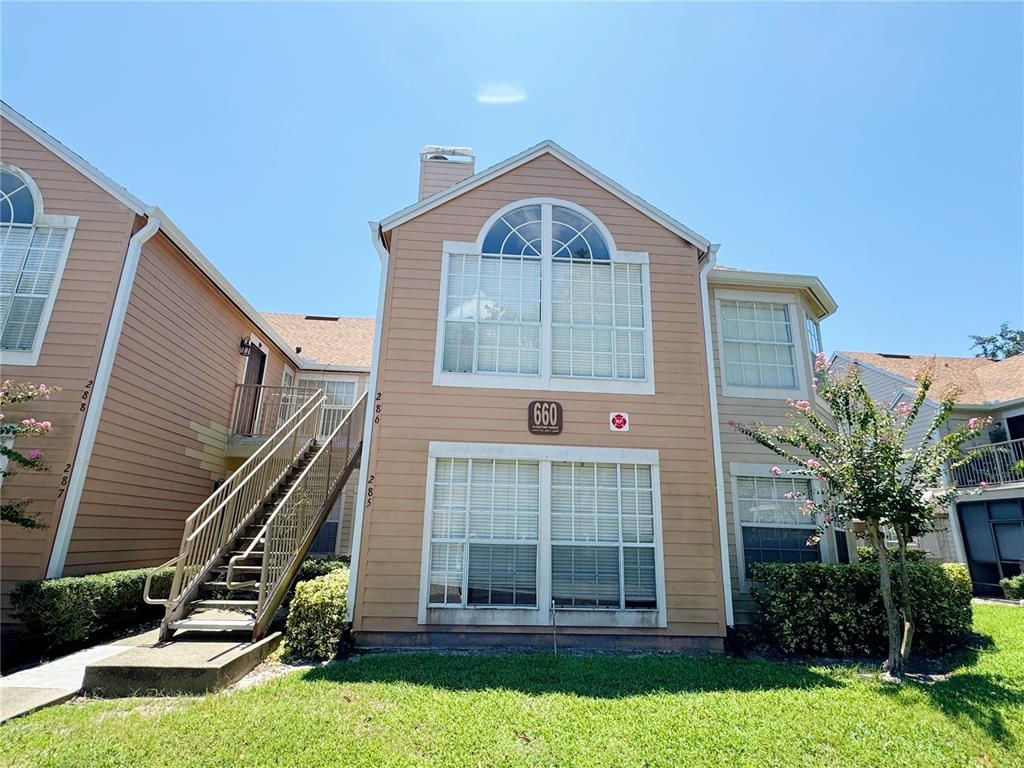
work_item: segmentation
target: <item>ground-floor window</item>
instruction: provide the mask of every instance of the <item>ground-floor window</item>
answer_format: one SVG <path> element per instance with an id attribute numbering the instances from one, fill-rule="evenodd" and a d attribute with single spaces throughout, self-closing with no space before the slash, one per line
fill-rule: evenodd
<path id="1" fill-rule="evenodd" d="M 806 501 L 814 501 L 819 494 L 815 479 L 802 476 L 790 476 L 786 467 L 730 462 L 732 500 L 731 517 L 734 528 L 738 579 L 742 590 L 750 584 L 753 564 L 765 562 L 797 563 L 822 561 L 848 563 L 852 560 L 846 529 L 830 527 L 818 538 L 820 520 L 815 514 L 804 511 Z"/>
<path id="2" fill-rule="evenodd" d="M 663 570 L 660 560 L 660 527 L 657 452 L 610 449 L 432 443 L 426 509 L 424 610 L 445 609 L 461 610 L 467 618 L 487 622 L 480 608 L 532 609 L 536 615 L 519 614 L 521 623 L 547 623 L 553 610 L 557 614 L 616 612 L 663 611 Z"/>
<path id="3" fill-rule="evenodd" d="M 746 578 L 751 578 L 751 565 L 762 562 L 812 562 L 821 560 L 820 543 L 809 544 L 808 540 L 816 530 L 814 518 L 801 511 L 802 504 L 812 496 L 811 482 L 805 478 L 740 476 L 735 478 L 736 507 L 738 520 L 741 527 L 742 554 Z"/>

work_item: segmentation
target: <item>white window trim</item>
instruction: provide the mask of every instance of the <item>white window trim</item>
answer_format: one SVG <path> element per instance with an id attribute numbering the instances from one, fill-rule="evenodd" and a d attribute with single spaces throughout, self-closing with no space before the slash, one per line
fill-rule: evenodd
<path id="1" fill-rule="evenodd" d="M 598 217 L 577 204 L 561 199 L 541 197 L 518 200 L 497 210 L 483 226 L 476 242 L 444 241 L 441 264 L 441 275 L 436 328 L 433 385 L 440 386 L 581 392 L 655 395 L 655 371 L 649 259 L 649 253 L 618 250 L 609 231 Z M 502 215 L 521 206 L 546 204 L 566 207 L 592 220 L 608 246 L 612 263 L 640 264 L 643 274 L 645 379 L 635 380 L 608 378 L 580 378 L 552 375 L 550 371 L 551 363 L 551 297 L 542 292 L 540 334 L 540 365 L 538 374 L 478 373 L 455 373 L 442 371 L 449 256 L 454 255 L 480 255 L 485 238 L 491 227 Z M 542 290 L 549 290 L 551 285 L 551 257 L 541 258 Z"/>
<path id="2" fill-rule="evenodd" d="M 418 623 L 423 625 L 516 626 L 552 626 L 552 620 L 559 627 L 665 628 L 667 621 L 659 465 L 658 450 L 510 444 L 458 443 L 430 441 L 424 502 Z M 436 458 L 531 460 L 540 462 L 540 509 L 538 527 L 537 607 L 435 607 L 429 605 L 430 546 Z M 556 461 L 591 462 L 650 465 L 653 495 L 656 593 L 657 609 L 565 609 L 552 607 L 550 510 L 551 504 L 551 463 Z"/>
<path id="3" fill-rule="evenodd" d="M 791 465 L 777 465 L 753 463 L 730 462 L 731 513 L 733 520 L 734 547 L 736 552 L 737 574 L 740 591 L 745 593 L 750 591 L 750 581 L 746 577 L 746 562 L 742 534 L 743 525 L 740 520 L 738 490 L 738 479 L 745 477 L 776 477 L 772 471 L 773 466 L 778 466 L 782 471 L 780 477 L 785 478 L 788 471 L 796 468 Z M 821 562 L 826 563 L 839 562 L 831 535 L 823 535 L 818 545 L 821 553 Z M 798 478 L 810 480 L 812 500 L 822 498 L 822 488 L 819 480 L 802 475 Z M 820 518 L 816 516 L 807 523 L 809 533 L 820 524 Z M 757 527 L 773 527 L 786 528 L 801 527 L 787 524 L 765 524 Z"/>
<path id="4" fill-rule="evenodd" d="M 806 331 L 803 323 L 804 311 L 795 294 L 789 293 L 755 292 L 728 290 L 715 290 L 716 336 L 718 351 L 718 361 L 721 378 L 722 396 L 729 397 L 775 399 L 808 399 L 807 366 L 805 362 L 807 355 L 805 339 Z M 727 378 L 721 304 L 722 299 L 729 301 L 736 300 L 785 304 L 788 308 L 791 330 L 794 341 L 794 359 L 796 382 L 797 386 L 793 388 L 776 388 L 744 386 L 729 384 Z"/>
<path id="5" fill-rule="evenodd" d="M 32 228 L 48 227 L 65 229 L 66 233 L 62 251 L 59 258 L 48 298 L 43 308 L 31 350 L 1 350 L 4 365 L 37 366 L 50 319 L 60 287 L 63 274 L 79 219 L 79 216 L 48 214 L 44 213 L 43 200 L 40 190 L 32 177 L 26 172 L 10 163 L 0 162 L 0 169 L 13 173 L 25 182 L 32 194 L 35 210 Z"/>

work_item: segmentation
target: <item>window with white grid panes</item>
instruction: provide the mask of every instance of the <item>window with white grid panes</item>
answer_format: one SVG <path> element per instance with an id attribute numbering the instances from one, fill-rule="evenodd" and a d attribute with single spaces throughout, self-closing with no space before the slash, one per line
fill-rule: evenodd
<path id="1" fill-rule="evenodd" d="M 60 227 L 36 226 L 35 202 L 27 182 L 12 172 L 3 169 L 0 173 L 0 348 L 15 351 L 27 351 L 33 349 L 47 305 L 57 287 L 55 281 L 65 249 L 68 230 Z"/>
<path id="2" fill-rule="evenodd" d="M 450 253 L 447 258 L 441 369 L 445 373 L 482 373 L 539 376 L 546 366 L 552 377 L 646 381 L 649 373 L 645 265 L 617 260 L 595 221 L 573 209 L 552 203 L 526 204 L 501 215 L 484 234 L 481 254 Z M 544 316 L 551 317 L 549 333 L 541 325 Z"/>
<path id="3" fill-rule="evenodd" d="M 821 560 L 821 550 L 819 544 L 808 544 L 806 540 L 816 532 L 816 519 L 800 510 L 805 501 L 811 498 L 811 482 L 802 478 L 766 477 L 737 477 L 735 506 L 741 530 L 742 553 L 746 577 L 750 578 L 752 564 L 758 562 L 808 562 Z"/>
<path id="4" fill-rule="evenodd" d="M 477 606 L 537 607 L 537 565 L 539 506 L 539 463 L 535 461 L 436 458 L 432 504 L 428 600 L 430 604 L 461 607 Z"/>
<path id="5" fill-rule="evenodd" d="M 628 609 L 657 608 L 653 494 L 651 468 L 645 465 L 566 462 L 553 462 L 551 473 L 551 579 L 553 604 L 558 607 Z"/>
<path id="6" fill-rule="evenodd" d="M 794 339 L 788 303 L 723 299 L 719 303 L 726 384 L 738 386 L 790 389 L 798 388 Z"/>

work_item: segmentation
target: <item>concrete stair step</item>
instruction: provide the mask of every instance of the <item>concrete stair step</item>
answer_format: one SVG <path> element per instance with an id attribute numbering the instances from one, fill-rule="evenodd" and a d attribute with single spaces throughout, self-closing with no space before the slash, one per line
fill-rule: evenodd
<path id="1" fill-rule="evenodd" d="M 258 604 L 258 600 L 236 599 L 203 598 L 190 601 L 189 605 L 195 608 L 222 608 L 226 609 L 235 608 L 255 608 Z"/>
<path id="2" fill-rule="evenodd" d="M 255 618 L 221 619 L 209 619 L 190 617 L 181 619 L 170 622 L 170 627 L 175 630 L 225 631 L 238 630 L 251 630 L 255 625 Z"/>

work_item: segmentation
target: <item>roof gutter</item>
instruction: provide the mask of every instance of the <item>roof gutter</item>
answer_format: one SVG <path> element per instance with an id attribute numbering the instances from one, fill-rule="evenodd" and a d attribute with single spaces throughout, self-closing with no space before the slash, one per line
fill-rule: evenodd
<path id="1" fill-rule="evenodd" d="M 352 622 L 355 615 L 355 604 L 360 567 L 364 511 L 366 506 L 367 484 L 373 429 L 377 416 L 377 384 L 380 367 L 379 363 L 383 326 L 384 307 L 389 265 L 389 253 L 383 241 L 383 233 L 380 223 L 370 221 L 369 225 L 371 242 L 380 260 L 380 276 L 374 338 L 368 387 L 369 401 L 364 423 L 356 503 L 354 511 L 346 621 Z"/>
<path id="2" fill-rule="evenodd" d="M 146 210 L 147 222 L 129 241 L 123 266 L 95 376 L 76 453 L 48 563 L 46 578 L 56 578 L 62 575 L 93 450 L 116 355 L 143 246 L 161 228 L 161 219 L 153 207 Z"/>
<path id="3" fill-rule="evenodd" d="M 710 244 L 704 256 L 704 262 L 700 270 L 700 291 L 702 307 L 708 381 L 716 499 L 721 559 L 723 593 L 726 626 L 734 626 L 734 614 L 732 598 L 731 569 L 729 558 L 725 498 L 725 486 L 717 396 L 717 380 L 715 368 L 711 329 L 708 278 L 717 260 L 718 244 Z"/>

